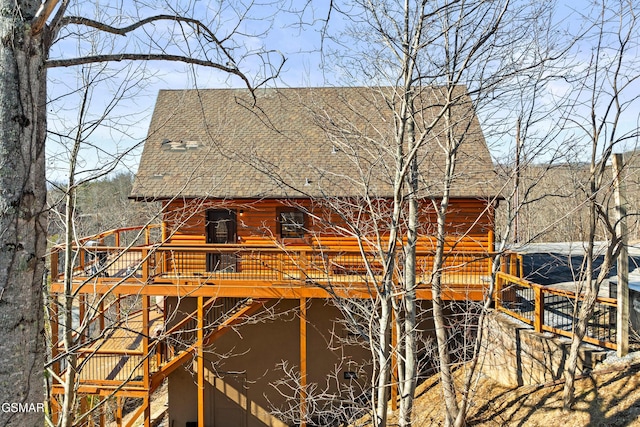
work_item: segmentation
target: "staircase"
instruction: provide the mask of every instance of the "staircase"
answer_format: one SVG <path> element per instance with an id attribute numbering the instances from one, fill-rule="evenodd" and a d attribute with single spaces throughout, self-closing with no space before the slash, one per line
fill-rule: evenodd
<path id="1" fill-rule="evenodd" d="M 143 403 L 128 420 L 126 426 L 132 426 L 142 414 L 149 412 L 151 395 L 171 373 L 196 357 L 200 345 L 204 348 L 210 346 L 219 338 L 252 315 L 263 309 L 266 300 L 246 298 L 218 298 L 212 297 L 203 302 L 203 318 L 198 320 L 198 310 L 187 315 L 166 332 L 156 335 L 153 331 L 161 331 L 166 318 L 151 308 L 146 311 L 136 311 L 97 331 L 97 338 L 90 340 L 81 348 L 76 350 L 79 370 L 77 392 L 84 397 L 95 396 L 113 396 L 118 398 L 125 397 L 137 397 L 143 399 Z M 58 362 L 53 364 L 54 370 L 52 389 L 52 406 L 54 413 L 59 411 L 61 402 L 60 397 L 64 392 L 63 385 L 67 369 Z M 145 318 L 151 338 L 145 341 L 144 328 Z M 202 341 L 199 341 L 198 326 L 202 325 Z M 62 352 L 59 346 L 57 354 Z"/>

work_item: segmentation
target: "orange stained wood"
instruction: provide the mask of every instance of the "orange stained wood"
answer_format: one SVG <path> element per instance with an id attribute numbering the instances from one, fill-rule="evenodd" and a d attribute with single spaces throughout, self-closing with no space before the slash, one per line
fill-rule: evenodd
<path id="1" fill-rule="evenodd" d="M 299 242 L 308 243 L 315 239 L 334 236 L 344 238 L 342 230 L 349 229 L 345 218 L 364 235 L 374 236 L 378 232 L 384 234 L 391 214 L 390 200 L 381 199 L 377 203 L 379 219 L 375 220 L 359 206 L 357 201 L 346 200 L 333 202 L 343 205 L 343 218 L 320 201 L 314 201 L 307 199 L 257 199 L 235 200 L 211 199 L 189 199 L 172 201 L 165 206 L 164 223 L 169 234 L 171 243 L 184 244 L 204 244 L 206 240 L 206 213 L 207 209 L 230 210 L 236 213 L 238 238 L 242 241 L 250 241 L 256 239 L 284 240 L 279 237 L 277 221 L 279 211 L 299 208 L 312 214 L 306 216 L 305 227 L 308 235 Z M 452 199 L 447 216 L 447 232 L 451 235 L 463 235 L 468 237 L 478 245 L 486 248 L 487 233 L 493 228 L 493 207 L 484 199 Z M 431 200 L 422 200 L 419 234 L 424 235 L 434 235 L 436 222 L 433 204 Z M 296 243 L 296 239 L 283 239 L 289 243 Z"/>
<path id="2" fill-rule="evenodd" d="M 265 302 L 264 300 L 254 300 L 243 306 L 226 318 L 224 322 L 214 328 L 205 336 L 203 335 L 201 339 L 202 345 L 195 343 L 186 349 L 177 354 L 157 369 L 152 376 L 150 382 L 150 389 L 152 393 L 162 382 L 166 378 L 174 371 L 185 363 L 193 358 L 193 354 L 210 345 L 216 340 L 222 336 L 234 326 L 253 314 L 262 309 Z M 201 320 L 200 312 L 202 312 L 198 307 L 196 317 Z M 206 304 L 206 303 L 203 303 L 203 310 Z"/>
<path id="3" fill-rule="evenodd" d="M 125 317 L 119 327 L 111 328 L 91 345 L 77 350 L 78 362 L 82 367 L 79 373 L 80 386 L 83 392 L 89 393 L 96 389 L 110 389 L 120 386 L 127 381 L 127 385 L 123 388 L 132 391 L 144 388 L 145 360 L 144 341 L 142 332 L 145 321 L 142 310 Z M 154 310 L 150 310 L 148 320 L 149 325 L 162 322 L 162 315 Z M 63 380 L 65 375 L 64 371 L 59 375 Z M 59 349 L 59 353 L 63 351 Z"/>
<path id="4" fill-rule="evenodd" d="M 143 304 L 146 310 L 136 312 L 124 317 L 124 321 L 115 328 L 110 327 L 106 333 L 91 346 L 82 348 L 77 351 L 79 362 L 83 367 L 80 373 L 80 382 L 77 390 L 80 395 L 110 396 L 114 395 L 147 399 L 169 374 L 198 354 L 198 364 L 202 363 L 202 349 L 210 345 L 232 327 L 262 308 L 265 300 L 248 301 L 225 319 L 221 324 L 204 335 L 204 307 L 211 304 L 199 297 L 198 308 L 194 315 L 198 323 L 198 338 L 190 347 L 180 352 L 160 366 L 155 366 L 151 375 L 148 347 L 145 343 L 146 333 L 155 323 L 164 319 L 161 313 L 147 303 Z M 61 382 L 54 382 L 52 389 L 53 403 L 57 402 L 56 397 L 65 392 Z M 145 412 L 144 422 L 149 423 L 149 413 L 145 403 L 134 416 L 133 421 Z M 64 381 L 65 373 L 57 373 L 56 377 Z M 199 414 L 203 416 L 201 410 L 204 406 L 201 398 L 199 404 Z M 143 301 L 149 296 L 143 296 Z"/>
<path id="5" fill-rule="evenodd" d="M 308 396 L 307 395 L 307 302 L 306 298 L 301 298 L 299 303 L 300 305 L 299 332 L 300 371 L 300 411 L 301 427 L 307 427 L 306 418 L 308 409 L 307 400 Z"/>
<path id="6" fill-rule="evenodd" d="M 322 246 L 290 246 L 284 248 L 266 244 L 251 246 L 242 244 L 220 245 L 165 245 L 127 248 L 99 247 L 94 250 L 108 253 L 105 270 L 108 274 L 92 277 L 90 264 L 86 266 L 80 265 L 76 272 L 74 288 L 81 293 L 112 293 L 116 295 L 140 294 L 149 295 L 226 297 L 287 298 L 329 298 L 334 292 L 344 297 L 368 298 L 374 295 L 383 277 L 385 266 L 374 252 L 363 254 L 353 245 L 335 245 L 325 239 Z M 447 252 L 442 271 L 442 282 L 445 286 L 445 298 L 462 299 L 480 297 L 489 280 L 492 254 L 474 242 L 461 242 L 456 250 Z M 417 253 L 418 299 L 431 299 L 430 286 L 433 265 L 433 253 L 423 242 Z M 52 279 L 51 292 L 63 293 L 63 286 L 58 275 Z M 206 259 L 211 256 L 226 262 L 222 267 L 209 268 Z"/>
<path id="7" fill-rule="evenodd" d="M 156 295 L 185 297 L 189 296 L 196 297 L 200 296 L 209 297 L 238 297 L 280 299 L 321 298 L 331 298 L 335 297 L 367 299 L 375 295 L 374 290 L 365 286 L 355 287 L 343 287 L 335 286 L 330 289 L 312 285 L 293 285 L 288 283 L 254 282 L 240 284 L 236 281 L 223 281 L 204 284 L 196 282 L 184 281 L 173 284 L 156 284 L 142 285 L 138 283 L 129 284 L 125 283 L 118 285 L 116 290 L 112 285 L 107 283 L 85 284 L 73 285 L 73 292 L 82 293 L 95 293 L 99 294 L 112 293 L 119 295 Z M 476 286 L 453 285 L 444 287 L 442 291 L 442 298 L 446 300 L 482 300 L 484 296 L 484 290 L 488 287 L 488 283 Z M 416 299 L 421 300 L 432 300 L 432 291 L 429 285 L 416 289 Z M 51 292 L 63 292 L 62 284 L 51 284 Z"/>
<path id="8" fill-rule="evenodd" d="M 197 370 L 197 403 L 198 425 L 203 426 L 205 425 L 205 402 L 204 397 L 205 389 L 204 366 L 204 298 L 201 296 L 197 298 L 197 337 L 196 348 Z"/>

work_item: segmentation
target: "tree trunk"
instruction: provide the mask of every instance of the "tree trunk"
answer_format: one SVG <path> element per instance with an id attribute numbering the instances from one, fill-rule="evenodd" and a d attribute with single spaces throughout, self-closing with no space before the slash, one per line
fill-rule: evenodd
<path id="1" fill-rule="evenodd" d="M 389 380 L 391 368 L 390 363 L 389 335 L 391 318 L 391 302 L 388 294 L 381 297 L 381 308 L 378 334 L 377 338 L 379 366 L 375 392 L 375 412 L 374 427 L 386 427 L 387 423 L 387 408 L 389 393 Z"/>
<path id="2" fill-rule="evenodd" d="M 419 166 L 415 156 L 409 160 L 409 168 L 406 178 L 408 214 L 406 236 L 406 243 L 404 247 L 404 294 L 400 304 L 404 310 L 404 315 L 397 329 L 401 338 L 398 344 L 398 349 L 400 353 L 398 357 L 399 381 L 398 386 L 400 394 L 399 416 L 398 421 L 400 427 L 411 427 L 412 421 L 413 405 L 418 374 L 417 367 L 417 333 L 416 329 L 417 325 L 416 274 L 417 270 L 416 251 L 418 232 L 418 225 L 419 209 L 417 197 L 419 184 L 418 180 Z M 405 90 L 405 101 L 411 114 L 407 122 L 407 129 L 408 151 L 412 152 L 416 144 L 415 131 L 413 116 L 414 112 L 409 100 L 409 90 Z"/>
<path id="3" fill-rule="evenodd" d="M 402 302 L 404 309 L 404 316 L 402 320 L 402 329 L 398 328 L 401 333 L 402 345 L 398 345 L 400 353 L 398 358 L 399 368 L 403 370 L 399 384 L 400 397 L 399 414 L 399 426 L 408 427 L 412 425 L 412 416 L 416 385 L 418 375 L 416 358 L 417 352 L 417 324 L 416 277 L 416 253 L 418 208 L 416 199 L 412 196 L 409 201 L 409 220 L 407 238 L 407 242 L 405 246 L 404 296 Z"/>
<path id="4" fill-rule="evenodd" d="M 41 1 L 18 2 L 2 0 L 0 21 L 0 167 L 0 356 L 0 402 L 14 404 L 16 411 L 0 411 L 0 425 L 31 426 L 44 424 L 44 386 L 43 372 L 45 347 L 43 336 L 43 292 L 44 258 L 46 249 L 45 184 L 46 87 L 45 54 L 43 34 L 32 36 L 29 23 Z"/>

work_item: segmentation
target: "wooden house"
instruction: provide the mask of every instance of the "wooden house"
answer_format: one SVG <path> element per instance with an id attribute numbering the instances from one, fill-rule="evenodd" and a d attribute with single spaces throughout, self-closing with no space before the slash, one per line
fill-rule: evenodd
<path id="1" fill-rule="evenodd" d="M 149 395 L 168 377 L 170 425 L 237 426 L 283 426 L 314 421 L 299 414 L 311 414 L 307 394 L 289 390 L 291 399 L 277 385 L 284 386 L 283 377 L 294 372 L 299 386 L 322 390 L 336 400 L 355 383 L 366 396 L 370 350 L 356 342 L 333 301 L 372 298 L 372 287 L 384 271 L 377 244 L 388 242 L 396 161 L 392 88 L 339 88 L 261 89 L 252 94 L 246 89 L 166 90 L 159 94 L 131 196 L 136 200 L 162 203 L 161 225 L 110 231 L 79 241 L 73 249 L 78 259 L 72 281 L 79 296 L 79 312 L 97 325 L 79 337 L 86 360 L 78 391 L 86 395 L 143 397 L 139 413 L 150 423 Z M 447 118 L 459 142 L 447 221 L 446 258 L 442 292 L 446 299 L 481 300 L 490 276 L 496 193 L 492 161 L 465 88 L 455 88 L 456 106 Z M 427 138 L 417 156 L 420 166 L 419 187 L 418 298 L 428 312 L 434 246 L 435 208 L 443 195 L 446 134 L 439 114 L 445 98 L 438 88 L 426 88 L 415 97 L 416 133 Z M 59 247 L 52 252 L 52 294 L 63 292 L 63 274 Z M 122 323 L 124 302 L 129 300 L 128 333 L 104 332 Z M 65 367 L 54 363 L 54 370 L 64 379 Z M 63 351 L 54 341 L 53 360 Z M 60 384 L 53 383 L 53 394 L 62 393 Z M 61 332 L 54 321 L 54 338 Z"/>

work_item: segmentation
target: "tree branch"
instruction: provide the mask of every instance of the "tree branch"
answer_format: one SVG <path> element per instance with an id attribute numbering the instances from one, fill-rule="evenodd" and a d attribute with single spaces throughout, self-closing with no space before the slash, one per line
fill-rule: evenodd
<path id="1" fill-rule="evenodd" d="M 240 77 L 248 87 L 252 87 L 247 77 L 235 67 L 226 66 L 207 60 L 178 55 L 162 54 L 146 54 L 122 53 L 120 54 L 113 54 L 97 55 L 65 59 L 60 59 L 48 60 L 46 64 L 47 68 L 66 67 L 102 62 L 118 62 L 127 60 L 136 61 L 143 61 L 156 60 L 180 62 L 212 68 L 215 68 L 228 73 Z"/>
<path id="2" fill-rule="evenodd" d="M 32 22 L 31 29 L 32 27 L 32 34 L 36 35 L 41 32 L 49 17 L 57 5 L 59 0 L 47 0 L 43 3 L 42 3 Z"/>
<path id="3" fill-rule="evenodd" d="M 166 20 L 189 24 L 194 26 L 197 31 L 216 44 L 221 45 L 221 42 L 210 29 L 199 20 L 192 18 L 174 15 L 156 15 L 138 21 L 131 25 L 122 28 L 114 27 L 98 21 L 83 17 L 75 16 L 64 17 L 60 22 L 60 26 L 73 25 L 82 25 L 97 29 L 112 34 L 124 36 L 133 31 L 147 24 L 158 21 Z"/>

